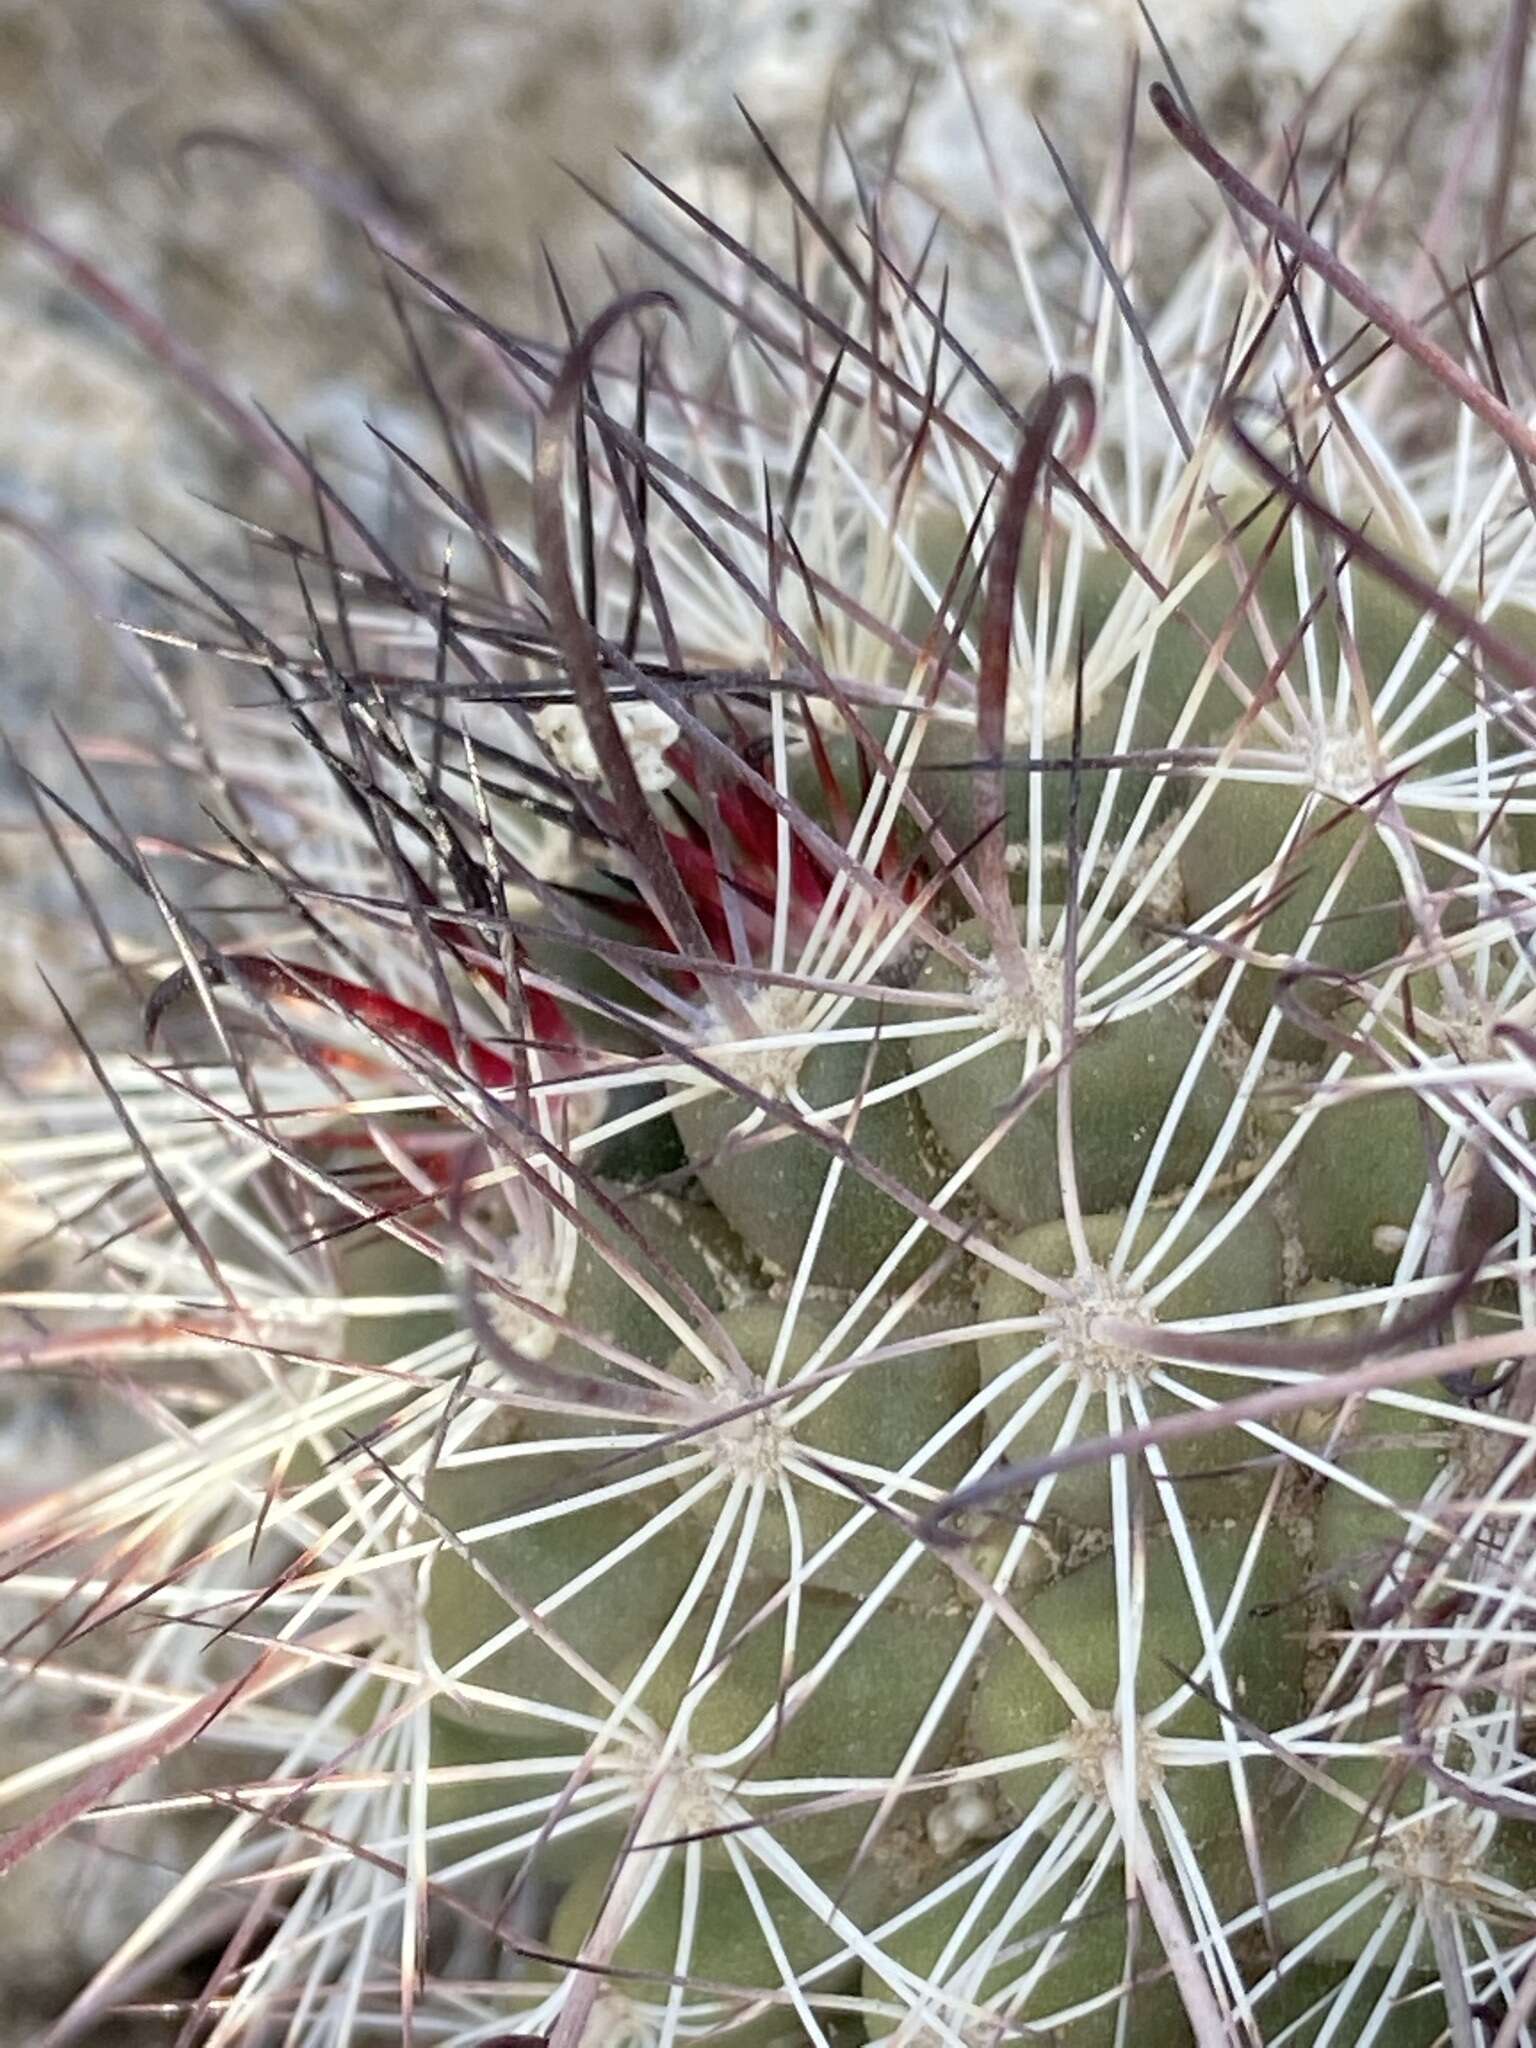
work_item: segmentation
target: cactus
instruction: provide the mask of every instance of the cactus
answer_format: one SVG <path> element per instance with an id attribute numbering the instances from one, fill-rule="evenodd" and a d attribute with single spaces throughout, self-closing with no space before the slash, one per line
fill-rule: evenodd
<path id="1" fill-rule="evenodd" d="M 196 861 L 268 896 L 268 929 L 162 880 L 107 807 L 87 838 L 156 897 L 175 948 L 150 998 L 151 1057 L 87 1055 L 86 1086 L 33 1104 L 34 1197 L 90 1256 L 114 1321 L 77 1320 L 78 1279 L 34 1291 L 22 1360 L 115 1357 L 158 1440 L 13 1531 L 14 1583 L 42 1598 L 55 1549 L 89 1554 L 70 1631 L 135 1608 L 157 1623 L 153 1667 L 68 1666 L 122 1703 L 132 1738 L 83 1746 L 16 1851 L 104 1808 L 151 1763 L 193 1745 L 216 1831 L 143 1938 L 218 1894 L 209 2040 L 343 2043 L 403 2023 L 440 2042 L 1001 2044 L 1478 2041 L 1479 2013 L 1526 2043 L 1536 1789 L 1528 1784 L 1530 1184 L 1521 1074 L 1530 1045 L 1521 593 L 1532 588 L 1519 466 L 1485 451 L 1478 485 L 1413 511 L 1369 392 L 1328 393 L 1275 335 L 1273 252 L 1215 237 L 1197 306 L 1230 339 L 1186 372 L 1175 430 L 1114 293 L 1089 293 L 1083 377 L 1046 381 L 1022 410 L 954 345 L 912 270 L 898 207 L 876 244 L 908 289 L 855 291 L 829 238 L 799 285 L 763 256 L 731 270 L 748 350 L 689 392 L 654 293 L 620 300 L 566 347 L 524 345 L 417 280 L 535 412 L 534 460 L 487 439 L 532 503 L 531 537 L 504 535 L 473 472 L 399 459 L 422 512 L 460 530 L 449 577 L 377 541 L 317 471 L 318 526 L 284 540 L 303 608 L 202 590 L 194 642 L 265 674 L 273 706 L 200 730 L 225 840 Z M 1302 465 L 1227 428 L 1232 401 L 1280 380 Z M 1191 337 L 1190 285 L 1155 334 L 1166 361 Z"/>

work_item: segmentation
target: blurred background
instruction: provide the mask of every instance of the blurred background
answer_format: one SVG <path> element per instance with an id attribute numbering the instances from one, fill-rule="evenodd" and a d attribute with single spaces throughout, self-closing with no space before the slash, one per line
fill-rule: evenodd
<path id="1" fill-rule="evenodd" d="M 382 473 L 365 419 L 409 441 L 424 405 L 384 299 L 366 224 L 504 326 L 557 332 L 541 244 L 586 312 L 622 281 L 662 282 L 661 271 L 580 188 L 586 178 L 626 208 L 642 197 L 625 150 L 740 233 L 778 197 L 738 99 L 800 178 L 846 193 L 852 164 L 896 171 L 909 194 L 953 219 L 990 277 L 1007 234 L 1042 258 L 1077 231 L 1037 121 L 1090 195 L 1128 143 L 1139 190 L 1135 290 L 1152 304 L 1207 220 L 1212 200 L 1145 108 L 1144 84 L 1162 68 L 1148 19 L 1125 0 L 527 0 L 0 0 L 0 723 L 29 764 L 48 777 L 70 772 L 62 735 L 131 767 L 149 717 L 104 620 L 153 612 L 141 576 L 166 573 L 148 535 L 207 570 L 237 569 L 244 541 L 225 510 L 277 515 L 281 498 L 169 359 L 173 349 L 316 447 L 366 505 Z M 1298 150 L 1304 180 L 1349 147 L 1349 191 L 1368 222 L 1374 275 L 1398 279 L 1407 304 L 1432 296 L 1435 260 L 1465 251 L 1531 218 L 1532 164 L 1517 90 L 1531 9 L 1512 0 L 1154 0 L 1156 30 L 1221 146 L 1247 163 L 1278 143 Z M 153 1870 L 98 1861 L 64 1841 L 0 1889 L 0 2044 L 30 2043 L 138 1918 Z M 90 1013 L 100 954 L 41 843 L 17 782 L 0 768 L 0 1084 L 16 1089 L 59 1036 L 38 964 Z M 33 1396 L 0 1410 L 0 1508 L 108 1453 Z M 48 1747 L 30 1690 L 32 1719 L 0 1706 L 0 1745 L 12 1770 Z M 1006 359 L 1013 308 L 981 295 L 978 346 Z M 130 2038 L 174 2042 L 170 2021 Z"/>

